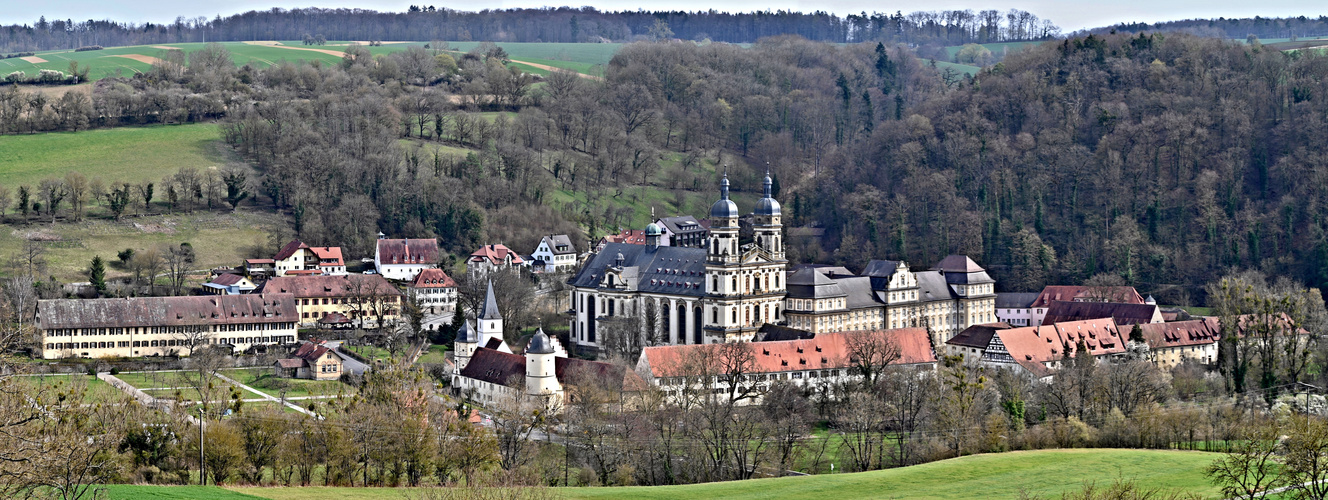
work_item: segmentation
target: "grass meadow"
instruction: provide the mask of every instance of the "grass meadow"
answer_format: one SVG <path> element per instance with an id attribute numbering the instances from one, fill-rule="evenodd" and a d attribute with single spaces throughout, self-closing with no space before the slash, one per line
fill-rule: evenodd
<path id="1" fill-rule="evenodd" d="M 200 170 L 223 167 L 230 158 L 230 152 L 221 139 L 217 124 L 211 123 L 179 124 L 85 130 L 77 132 L 53 132 L 25 135 L 0 135 L 0 185 L 12 189 L 21 184 L 35 185 L 45 177 L 62 177 L 70 171 L 80 172 L 90 179 L 98 176 L 108 183 L 122 181 L 135 183 L 146 180 L 157 181 L 186 165 Z"/>
<path id="2" fill-rule="evenodd" d="M 280 398 L 283 386 L 286 390 L 285 396 L 289 398 L 297 397 L 349 395 L 355 392 L 353 387 L 343 384 L 339 381 L 331 380 L 317 381 L 313 380 L 281 378 L 274 375 L 271 368 L 245 368 L 224 370 L 220 371 L 221 374 L 268 395 Z"/>
<path id="3" fill-rule="evenodd" d="M 1087 480 L 1104 487 L 1119 479 L 1134 481 L 1138 486 L 1215 497 L 1220 493 L 1203 476 L 1203 469 L 1220 455 L 1211 453 L 1153 450 L 1071 449 L 1017 452 L 977 455 L 903 468 L 859 473 L 777 478 L 678 486 L 557 488 L 552 492 L 557 497 L 575 499 L 625 498 L 644 499 L 707 498 L 744 499 L 954 499 L 1018 498 L 1022 495 L 1052 498 L 1081 489 Z M 314 500 L 328 498 L 347 500 L 372 500 L 408 498 L 423 493 L 402 488 L 334 488 L 318 487 L 296 488 L 228 487 L 230 491 L 254 497 L 276 500 Z M 195 498 L 188 489 L 178 489 L 182 496 L 142 498 Z"/>
<path id="4" fill-rule="evenodd" d="M 75 388 L 83 388 L 83 401 L 87 403 L 100 403 L 118 401 L 127 397 L 124 393 L 105 382 L 90 375 L 78 374 L 46 374 L 44 375 L 20 376 L 13 378 L 20 385 L 34 390 L 43 389 L 49 391 L 48 397 L 54 397 L 58 394 L 63 393 L 67 394 Z"/>

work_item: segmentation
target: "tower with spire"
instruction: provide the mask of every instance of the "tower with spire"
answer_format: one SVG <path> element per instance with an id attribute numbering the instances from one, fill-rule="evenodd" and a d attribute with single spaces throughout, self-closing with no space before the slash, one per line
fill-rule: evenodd
<path id="1" fill-rule="evenodd" d="M 481 344 L 485 343 L 491 338 L 503 339 L 503 319 L 497 306 L 492 282 L 491 279 L 488 282 L 485 300 L 480 315 L 476 320 L 478 333 Z"/>
<path id="2" fill-rule="evenodd" d="M 711 223 L 709 243 L 707 247 L 707 261 L 711 263 L 736 263 L 739 259 L 739 213 L 736 205 L 729 197 L 729 182 L 726 169 L 720 184 L 720 190 L 721 198 L 713 204 L 709 214 Z"/>
<path id="3" fill-rule="evenodd" d="M 463 324 L 456 336 L 453 347 L 454 353 L 454 370 L 453 377 L 455 386 L 455 377 L 459 375 L 473 356 L 480 344 L 480 340 L 478 334 L 472 326 L 469 320 L 463 320 Z M 455 314 L 464 314 L 459 311 Z"/>
<path id="4" fill-rule="evenodd" d="M 772 180 L 768 168 L 764 180 L 764 195 L 758 202 L 753 215 L 753 229 L 757 244 L 775 259 L 780 260 L 784 259 L 784 253 L 782 237 L 781 206 L 772 196 Z"/>

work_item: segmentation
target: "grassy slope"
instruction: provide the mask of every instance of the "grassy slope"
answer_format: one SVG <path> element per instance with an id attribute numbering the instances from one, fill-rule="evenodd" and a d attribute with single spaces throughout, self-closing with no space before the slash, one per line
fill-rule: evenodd
<path id="1" fill-rule="evenodd" d="M 41 179 L 52 176 L 63 177 L 68 171 L 79 171 L 89 178 L 100 177 L 107 182 L 118 181 L 137 182 L 145 180 L 157 181 L 186 165 L 201 170 L 225 165 L 227 158 L 216 124 L 198 124 L 127 127 L 68 132 L 0 136 L 0 185 L 13 189 L 20 184 L 36 185 Z"/>
<path id="2" fill-rule="evenodd" d="M 1003 53 L 1008 54 L 1012 53 L 1031 45 L 1036 45 L 1043 42 L 1004 42 L 998 43 L 979 44 L 991 51 L 993 55 L 998 56 Z M 953 60 L 957 53 L 964 47 L 962 46 L 948 46 L 945 48 L 948 59 Z"/>
<path id="3" fill-rule="evenodd" d="M 1219 493 L 1203 477 L 1202 470 L 1218 456 L 1210 453 L 1145 450 L 1076 449 L 1005 453 L 971 456 L 905 468 L 854 474 L 838 474 L 678 486 L 652 487 L 578 488 L 559 489 L 558 493 L 565 498 L 639 498 L 818 499 L 889 498 L 914 499 L 1017 498 L 1022 490 L 1033 495 L 1053 496 L 1080 488 L 1085 480 L 1094 480 L 1100 485 L 1106 485 L 1118 478 L 1133 479 L 1139 485 L 1207 495 Z M 231 488 L 242 493 L 275 500 L 303 500 L 335 497 L 344 500 L 361 500 L 401 498 L 404 490 L 375 488 Z"/>
<path id="4" fill-rule="evenodd" d="M 105 487 L 108 500 L 145 500 L 168 499 L 215 500 L 238 500 L 263 498 L 248 495 L 213 486 L 149 486 L 127 485 L 110 485 Z"/>

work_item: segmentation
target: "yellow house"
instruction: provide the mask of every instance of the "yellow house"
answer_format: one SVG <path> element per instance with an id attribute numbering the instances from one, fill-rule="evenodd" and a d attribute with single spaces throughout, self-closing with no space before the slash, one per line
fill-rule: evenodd
<path id="1" fill-rule="evenodd" d="M 329 314 L 336 313 L 349 318 L 359 327 L 377 327 L 380 320 L 385 324 L 395 322 L 399 316 L 405 295 L 379 275 L 354 275 L 289 276 L 272 278 L 265 282 L 261 291 L 268 293 L 288 293 L 294 295 L 300 326 L 312 327 Z"/>

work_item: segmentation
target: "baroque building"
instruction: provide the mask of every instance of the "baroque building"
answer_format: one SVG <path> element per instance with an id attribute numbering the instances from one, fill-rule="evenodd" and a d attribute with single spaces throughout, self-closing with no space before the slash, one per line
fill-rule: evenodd
<path id="1" fill-rule="evenodd" d="M 739 208 L 730 198 L 727 174 L 720 182 L 720 199 L 711 206 L 709 234 L 700 248 L 662 245 L 663 230 L 656 222 L 646 226 L 646 244 L 608 243 L 589 259 L 571 280 L 571 343 L 582 349 L 599 350 L 605 346 L 604 334 L 622 334 L 624 328 L 605 328 L 609 325 L 636 324 L 642 337 L 642 345 L 677 345 L 751 341 L 763 324 L 783 324 L 815 333 L 919 327 L 930 330 L 936 346 L 970 325 L 995 321 L 994 283 L 985 270 L 963 255 L 948 256 L 929 271 L 914 272 L 902 261 L 871 261 L 859 276 L 841 267 L 807 266 L 790 275 L 785 255 L 781 205 L 772 197 L 772 182 L 768 172 L 764 182 L 764 193 L 751 215 L 751 243 L 739 242 Z"/>

